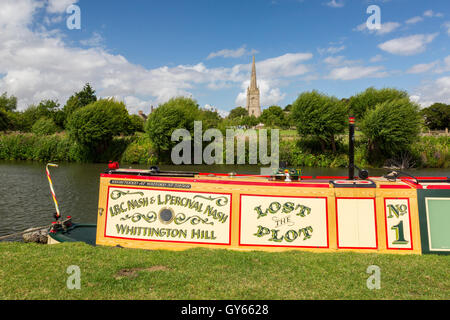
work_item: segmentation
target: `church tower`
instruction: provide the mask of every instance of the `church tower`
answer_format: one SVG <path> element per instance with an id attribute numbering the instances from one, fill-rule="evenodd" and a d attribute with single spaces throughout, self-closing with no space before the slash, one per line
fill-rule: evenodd
<path id="1" fill-rule="evenodd" d="M 247 103 L 246 108 L 248 112 L 249 115 L 252 116 L 258 117 L 261 115 L 260 98 L 260 93 L 259 89 L 257 85 L 256 74 L 255 57 L 253 56 L 252 72 L 250 85 L 247 90 Z"/>

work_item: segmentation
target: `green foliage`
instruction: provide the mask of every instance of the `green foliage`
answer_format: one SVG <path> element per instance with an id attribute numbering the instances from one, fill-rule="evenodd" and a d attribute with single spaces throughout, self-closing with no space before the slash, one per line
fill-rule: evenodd
<path id="1" fill-rule="evenodd" d="M 221 121 L 222 120 L 220 116 L 217 111 L 205 110 L 200 110 L 201 114 L 201 118 L 199 120 L 203 121 L 202 122 L 202 127 L 203 129 L 214 128 L 218 128 Z"/>
<path id="2" fill-rule="evenodd" d="M 171 136 L 174 130 L 179 129 L 187 129 L 193 136 L 194 121 L 201 119 L 201 112 L 196 101 L 192 99 L 183 97 L 177 97 L 179 98 L 174 98 L 156 108 L 153 113 L 151 113 L 147 121 L 145 129 L 158 152 L 160 157 L 162 151 L 170 151 L 177 142 L 171 142 Z"/>
<path id="3" fill-rule="evenodd" d="M 31 132 L 37 135 L 51 135 L 57 132 L 58 128 L 52 119 L 44 117 L 43 117 L 36 121 L 32 127 Z"/>
<path id="4" fill-rule="evenodd" d="M 421 123 L 421 119 L 418 106 L 407 99 L 399 99 L 385 102 L 377 105 L 374 109 L 369 111 L 361 123 L 360 128 L 367 139 L 369 162 L 375 163 L 394 156 L 410 149 L 412 143 L 416 141 L 420 132 Z"/>
<path id="5" fill-rule="evenodd" d="M 8 98 L 7 92 L 4 92 L 0 97 L 0 109 L 2 109 L 5 111 L 15 111 L 17 107 L 17 98 L 14 96 L 9 96 Z"/>
<path id="6" fill-rule="evenodd" d="M 260 121 L 261 122 L 265 124 L 265 126 L 270 127 L 285 128 L 289 127 L 287 119 L 285 113 L 281 107 L 277 106 L 271 106 L 268 108 L 263 110 L 263 111 L 259 119 Z"/>
<path id="7" fill-rule="evenodd" d="M 123 102 L 118 102 L 113 99 L 101 99 L 91 104 L 76 110 L 69 118 L 67 128 L 70 136 L 74 141 L 87 148 L 93 153 L 100 154 L 105 151 L 112 140 L 114 136 L 127 132 L 130 124 L 130 119 L 126 108 Z"/>
<path id="8" fill-rule="evenodd" d="M 129 144 L 123 153 L 120 161 L 121 163 L 140 164 L 152 165 L 157 164 L 157 160 L 156 153 L 149 138 L 147 134 L 137 134 L 133 142 Z"/>
<path id="9" fill-rule="evenodd" d="M 9 121 L 8 115 L 6 111 L 0 108 L 0 131 L 5 131 L 9 128 L 10 124 L 10 119 Z"/>
<path id="10" fill-rule="evenodd" d="M 441 103 L 436 103 L 420 111 L 425 120 L 425 124 L 429 129 L 434 130 L 444 130 L 450 127 L 450 105 Z"/>
<path id="11" fill-rule="evenodd" d="M 48 135 L 37 135 L 30 133 L 12 133 L 8 134 L 0 135 L 0 159 L 5 160 L 23 160 L 46 161 L 71 162 L 87 162 L 92 160 L 91 150 L 69 138 L 69 136 L 63 133 Z M 95 160 L 101 162 L 107 162 L 110 160 L 120 160 L 125 151 L 131 143 L 135 140 L 134 136 L 126 137 L 114 137 L 106 150 L 97 156 Z"/>
<path id="12" fill-rule="evenodd" d="M 81 108 L 97 101 L 97 96 L 96 98 L 95 91 L 88 82 L 81 91 L 77 92 L 68 99 L 63 109 L 67 121 L 72 113 Z"/>
<path id="13" fill-rule="evenodd" d="M 321 146 L 321 150 L 324 152 L 330 148 L 336 152 L 336 135 L 344 132 L 346 127 L 347 115 L 347 110 L 344 104 L 336 98 L 325 95 L 315 91 L 302 93 L 292 105 L 292 116 L 300 136 L 305 137 L 313 136 L 317 138 Z"/>
<path id="14" fill-rule="evenodd" d="M 13 130 L 25 132 L 30 132 L 33 126 L 39 119 L 44 118 L 52 119 L 55 124 L 60 128 L 63 128 L 63 121 L 61 118 L 63 111 L 59 107 L 59 103 L 53 100 L 43 100 L 37 105 L 30 105 L 25 111 L 21 112 L 10 112 L 11 124 L 11 129 Z"/>
<path id="15" fill-rule="evenodd" d="M 356 117 L 357 122 L 361 121 L 369 110 L 373 110 L 376 106 L 381 103 L 398 99 L 404 99 L 409 97 L 406 91 L 401 91 L 393 88 L 389 88 L 377 89 L 371 87 L 356 95 L 351 97 L 348 102 L 349 109 L 351 113 Z"/>
<path id="16" fill-rule="evenodd" d="M 66 135 L 58 134 L 44 136 L 40 136 L 29 133 L 13 133 L 5 135 L 0 135 L 0 159 L 7 160 L 23 160 L 46 161 L 62 161 L 79 162 L 87 160 L 83 149 L 77 144 L 70 140 Z"/>
<path id="17" fill-rule="evenodd" d="M 245 128 L 250 128 L 255 126 L 259 123 L 259 119 L 252 115 L 252 116 L 247 115 L 238 120 L 238 125 L 243 126 L 247 127 Z"/>
<path id="18" fill-rule="evenodd" d="M 248 116 L 248 111 L 244 108 L 239 106 L 231 110 L 228 116 L 229 119 L 242 118 L 240 117 Z"/>
<path id="19" fill-rule="evenodd" d="M 145 123 L 144 119 L 139 116 L 140 115 L 132 114 L 134 115 L 130 115 L 130 124 L 128 130 L 127 129 L 128 134 L 133 134 L 136 132 L 144 132 L 144 127 Z"/>
<path id="20" fill-rule="evenodd" d="M 444 136 L 425 136 L 421 137 L 417 143 L 413 144 L 412 148 L 411 153 L 415 158 L 417 162 L 419 167 L 432 168 L 450 168 L 450 137 L 442 135 Z"/>

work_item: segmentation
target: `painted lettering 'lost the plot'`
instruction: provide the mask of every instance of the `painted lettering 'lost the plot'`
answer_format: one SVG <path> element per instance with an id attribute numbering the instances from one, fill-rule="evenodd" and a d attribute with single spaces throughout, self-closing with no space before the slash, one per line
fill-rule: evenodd
<path id="1" fill-rule="evenodd" d="M 327 212 L 327 198 L 321 198 L 262 196 L 256 195 L 241 195 L 241 208 L 240 245 L 269 246 L 280 246 L 328 248 Z"/>

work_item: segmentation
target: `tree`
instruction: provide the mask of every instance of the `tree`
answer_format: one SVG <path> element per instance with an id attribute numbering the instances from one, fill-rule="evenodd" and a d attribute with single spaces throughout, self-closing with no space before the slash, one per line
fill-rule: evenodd
<path id="1" fill-rule="evenodd" d="M 248 116 L 250 115 L 247 115 L 238 120 L 239 125 L 244 126 L 247 128 L 250 128 L 255 126 L 258 125 L 259 121 L 254 115 Z"/>
<path id="2" fill-rule="evenodd" d="M 240 106 L 231 110 L 228 116 L 229 119 L 242 118 L 240 117 L 248 116 L 248 111 L 244 108 Z"/>
<path id="3" fill-rule="evenodd" d="M 196 101 L 192 99 L 183 97 L 179 97 L 177 98 L 173 98 L 161 105 L 149 115 L 146 125 L 146 131 L 157 149 L 159 156 L 162 156 L 161 152 L 170 150 L 178 142 L 172 142 L 171 137 L 174 130 L 181 128 L 188 130 L 193 136 L 194 122 L 196 120 L 201 120 L 201 112 Z"/>
<path id="4" fill-rule="evenodd" d="M 4 109 L 2 110 L 11 112 L 16 110 L 17 106 L 17 98 L 14 96 L 7 97 L 7 92 L 4 92 L 0 97 L 0 109 Z"/>
<path id="5" fill-rule="evenodd" d="M 284 112 L 282 108 L 278 106 L 271 106 L 268 108 L 263 110 L 263 111 L 260 117 L 260 122 L 264 123 L 266 127 L 281 127 L 283 128 L 288 126 L 287 120 Z"/>
<path id="6" fill-rule="evenodd" d="M 8 119 L 8 115 L 6 111 L 1 108 L 0 109 L 0 131 L 5 131 L 9 128 L 10 124 L 10 120 Z"/>
<path id="7" fill-rule="evenodd" d="M 67 122 L 71 114 L 78 109 L 85 106 L 97 101 L 97 96 L 96 98 L 95 91 L 88 82 L 81 91 L 77 92 L 68 99 L 63 109 L 64 111 Z"/>
<path id="8" fill-rule="evenodd" d="M 394 157 L 409 149 L 411 145 L 418 137 L 422 121 L 421 118 L 418 105 L 404 98 L 384 102 L 376 105 L 374 109 L 368 111 L 360 125 L 361 130 L 367 139 L 368 146 L 369 160 L 372 163 L 378 162 L 389 157 Z"/>
<path id="9" fill-rule="evenodd" d="M 408 98 L 408 94 L 406 91 L 402 91 L 392 88 L 375 89 L 374 87 L 370 87 L 364 91 L 354 96 L 347 100 L 344 100 L 348 105 L 351 113 L 353 114 L 358 122 L 362 120 L 367 112 L 374 109 L 377 105 L 389 101 L 400 99 Z"/>
<path id="10" fill-rule="evenodd" d="M 202 109 L 204 110 L 200 110 L 201 112 L 202 129 L 214 128 L 218 128 L 219 124 L 222 119 L 218 113 L 217 111 L 206 110 Z"/>
<path id="11" fill-rule="evenodd" d="M 444 130 L 450 127 L 450 105 L 442 103 L 436 103 L 421 110 L 421 114 L 424 118 L 425 124 L 429 129 L 434 130 Z"/>
<path id="12" fill-rule="evenodd" d="M 128 134 L 133 134 L 136 132 L 144 132 L 144 128 L 145 122 L 139 115 L 135 114 L 131 115 L 130 116 L 130 125 L 127 131 Z"/>
<path id="13" fill-rule="evenodd" d="M 22 113 L 18 119 L 17 128 L 22 131 L 31 131 L 33 126 L 39 119 L 43 118 L 47 118 L 52 119 L 55 124 L 62 128 L 63 124 L 61 119 L 61 115 L 62 111 L 58 102 L 53 100 L 43 100 L 37 105 L 31 105 Z"/>
<path id="14" fill-rule="evenodd" d="M 40 135 L 51 135 L 57 132 L 58 131 L 58 127 L 55 123 L 51 118 L 42 117 L 37 121 L 36 121 L 32 127 L 31 131 L 33 134 Z"/>
<path id="15" fill-rule="evenodd" d="M 7 92 L 4 92 L 0 97 L 0 131 L 5 131 L 12 128 L 12 119 L 11 114 L 16 110 L 17 104 L 17 97 L 13 96 L 8 97 Z"/>
<path id="16" fill-rule="evenodd" d="M 123 102 L 118 102 L 113 99 L 101 99 L 86 106 L 80 108 L 73 112 L 68 121 L 67 128 L 71 139 L 80 144 L 89 150 L 92 156 L 105 151 L 114 136 L 127 132 L 130 125 L 130 120 L 128 112 Z"/>
<path id="17" fill-rule="evenodd" d="M 298 133 L 304 137 L 312 137 L 317 138 L 324 153 L 330 146 L 334 153 L 336 150 L 336 135 L 343 133 L 345 131 L 347 120 L 347 110 L 344 104 L 335 97 L 331 97 L 316 91 L 302 93 L 292 105 L 292 118 L 297 128 Z"/>

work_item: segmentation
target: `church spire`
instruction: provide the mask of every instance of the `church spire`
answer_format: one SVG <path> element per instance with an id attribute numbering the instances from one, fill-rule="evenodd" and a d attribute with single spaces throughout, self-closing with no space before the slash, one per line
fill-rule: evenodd
<path id="1" fill-rule="evenodd" d="M 258 117 L 261 115 L 260 98 L 260 92 L 257 85 L 256 75 L 255 56 L 253 56 L 252 68 L 251 79 L 250 85 L 247 90 L 247 110 L 250 116 L 253 116 Z"/>
<path id="2" fill-rule="evenodd" d="M 255 58 L 254 54 L 253 57 L 252 70 L 251 79 L 250 89 L 257 89 L 256 71 Z"/>

